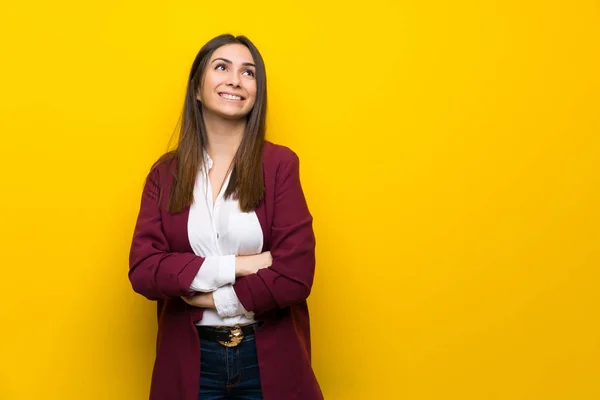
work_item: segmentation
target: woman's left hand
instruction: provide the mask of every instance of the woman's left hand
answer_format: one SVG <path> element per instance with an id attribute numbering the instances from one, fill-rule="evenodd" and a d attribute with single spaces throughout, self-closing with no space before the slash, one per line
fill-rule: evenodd
<path id="1" fill-rule="evenodd" d="M 199 293 L 193 296 L 182 296 L 181 298 L 188 304 L 195 307 L 215 309 L 214 299 L 212 293 Z"/>

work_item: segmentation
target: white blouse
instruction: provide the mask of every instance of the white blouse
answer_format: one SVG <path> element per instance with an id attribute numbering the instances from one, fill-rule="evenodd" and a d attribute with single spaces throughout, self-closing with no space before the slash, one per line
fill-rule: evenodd
<path id="1" fill-rule="evenodd" d="M 193 192 L 194 200 L 190 208 L 187 228 L 190 243 L 195 255 L 206 258 L 191 285 L 191 290 L 202 292 L 212 292 L 217 310 L 205 309 L 202 320 L 198 321 L 197 325 L 222 326 L 243 325 L 254 322 L 254 313 L 246 311 L 241 304 L 232 286 L 235 282 L 235 257 L 239 255 L 252 255 L 261 253 L 263 244 L 263 235 L 259 221 L 254 211 L 246 213 L 240 210 L 238 201 L 231 198 L 224 199 L 224 194 L 232 173 L 227 176 L 214 205 L 212 203 L 213 193 L 208 174 L 214 163 L 206 152 L 204 158 L 206 168 L 202 168 L 198 175 Z"/>

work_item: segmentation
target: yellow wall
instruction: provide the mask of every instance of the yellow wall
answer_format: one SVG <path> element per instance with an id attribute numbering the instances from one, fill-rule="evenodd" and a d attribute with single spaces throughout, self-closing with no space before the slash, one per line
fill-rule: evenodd
<path id="1" fill-rule="evenodd" d="M 179 114 L 187 71 L 200 45 L 221 32 L 244 33 L 256 42 L 267 62 L 270 90 L 269 139 L 292 147 L 301 157 L 302 179 L 314 217 L 318 242 L 318 272 L 311 300 L 315 370 L 328 400 L 379 399 L 439 400 L 600 399 L 599 247 L 600 231 L 600 111 L 600 4 L 595 0 L 519 1 L 515 0 L 399 1 L 372 0 L 352 7 L 348 1 L 256 2 L 159 2 L 110 0 L 96 3 L 59 1 L 5 2 L 0 8 L 0 48 L 1 216 L 0 399 L 146 399 L 153 358 L 155 327 L 153 304 L 132 292 L 126 277 L 128 251 L 144 175 L 166 146 Z"/>

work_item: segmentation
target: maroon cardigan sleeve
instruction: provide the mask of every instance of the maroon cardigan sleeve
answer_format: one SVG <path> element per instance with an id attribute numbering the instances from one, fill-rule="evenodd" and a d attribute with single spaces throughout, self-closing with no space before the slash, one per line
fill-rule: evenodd
<path id="1" fill-rule="evenodd" d="M 187 296 L 194 294 L 190 289 L 190 285 L 205 260 L 192 253 L 182 253 L 170 252 L 169 245 L 162 228 L 161 215 L 159 200 L 160 187 L 161 183 L 159 167 L 154 166 L 148 176 L 142 194 L 141 203 L 130 250 L 129 263 L 129 278 L 134 291 L 152 300 L 165 299 L 174 297 Z"/>
<path id="2" fill-rule="evenodd" d="M 284 308 L 296 303 L 306 300 L 310 293 L 313 282 L 315 267 L 315 238 L 312 226 L 313 219 L 309 211 L 301 185 L 299 174 L 299 160 L 296 154 L 289 150 L 287 159 L 281 163 L 276 175 L 273 217 L 273 221 L 270 230 L 270 249 L 273 259 L 271 267 L 259 270 L 258 273 L 239 278 L 234 285 L 234 290 L 245 309 L 259 315 L 276 308 Z"/>

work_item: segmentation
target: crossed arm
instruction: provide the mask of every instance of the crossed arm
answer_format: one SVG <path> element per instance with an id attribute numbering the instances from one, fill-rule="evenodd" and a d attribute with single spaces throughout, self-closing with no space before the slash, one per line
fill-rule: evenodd
<path id="1" fill-rule="evenodd" d="M 213 276 L 199 277 L 199 273 L 192 284 L 191 288 L 199 291 L 191 296 L 181 296 L 182 299 L 191 306 L 213 309 L 219 309 L 216 304 L 214 292 L 227 285 L 229 290 L 233 290 L 230 283 L 213 288 L 207 281 L 211 281 L 214 287 L 214 282 L 219 280 Z M 272 254 L 268 251 L 256 255 L 238 256 L 235 257 L 235 279 L 255 273 L 262 269 L 272 266 Z M 228 314 L 227 316 L 241 315 L 243 312 L 237 311 L 234 315 Z M 216 270 L 213 275 L 219 274 Z"/>
<path id="2" fill-rule="evenodd" d="M 313 282 L 315 266 L 315 239 L 312 227 L 312 217 L 308 209 L 299 179 L 299 160 L 292 151 L 281 153 L 280 161 L 270 169 L 270 176 L 274 177 L 272 203 L 273 217 L 269 228 L 271 253 L 237 257 L 235 261 L 236 280 L 230 284 L 243 309 L 258 315 L 277 308 L 284 308 L 305 300 L 309 296 Z M 150 172 L 145 184 L 130 251 L 129 264 L 129 277 L 133 290 L 152 300 L 179 298 L 200 307 L 215 307 L 214 299 L 216 291 L 204 294 L 192 288 L 192 284 L 206 259 L 189 252 L 172 252 L 164 233 L 159 196 L 161 181 L 160 168 L 156 167 Z M 166 176 L 170 171 L 162 171 Z"/>

